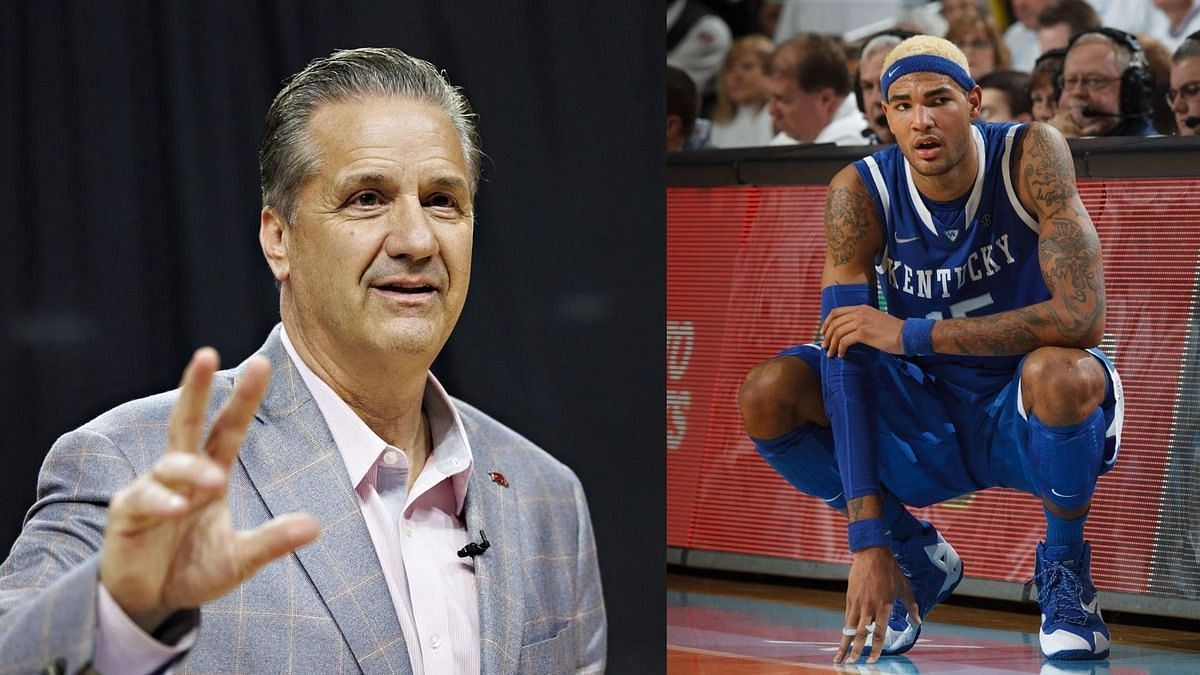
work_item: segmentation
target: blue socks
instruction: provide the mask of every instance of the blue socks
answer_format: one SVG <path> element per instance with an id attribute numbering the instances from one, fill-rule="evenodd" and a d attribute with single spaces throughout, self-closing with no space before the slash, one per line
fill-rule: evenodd
<path id="1" fill-rule="evenodd" d="M 1052 427 L 1046 425 L 1034 415 L 1030 414 L 1029 472 L 1035 493 L 1054 505 L 1067 510 L 1077 509 L 1090 503 L 1100 471 L 1105 444 L 1105 420 L 1102 410 L 1098 408 L 1079 424 Z M 1055 560 L 1075 560 L 1083 554 L 1084 532 L 1087 514 L 1070 521 L 1059 518 L 1044 507 L 1046 522 L 1046 557 Z"/>
<path id="2" fill-rule="evenodd" d="M 1047 555 L 1053 559 L 1075 559 L 1081 555 L 1084 539 L 1084 528 L 1087 518 L 1087 514 L 1073 520 L 1063 520 L 1057 517 L 1043 507 L 1047 521 L 1046 536 L 1046 545 L 1048 553 L 1062 551 L 1062 557 Z"/>
<path id="3" fill-rule="evenodd" d="M 1027 469 L 1035 494 L 1066 510 L 1078 509 L 1090 503 L 1100 471 L 1105 447 L 1105 420 L 1101 409 L 1097 409 L 1079 424 L 1063 426 L 1047 426 L 1033 414 L 1029 414 L 1030 436 L 1027 454 Z"/>

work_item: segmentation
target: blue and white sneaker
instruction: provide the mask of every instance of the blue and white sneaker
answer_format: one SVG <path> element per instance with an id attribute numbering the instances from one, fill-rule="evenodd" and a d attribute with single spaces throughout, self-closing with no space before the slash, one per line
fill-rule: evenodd
<path id="1" fill-rule="evenodd" d="M 963 563 L 954 549 L 928 521 L 921 521 L 922 531 L 903 542 L 892 542 L 893 554 L 905 575 L 909 580 L 922 620 L 927 616 L 934 606 L 946 600 L 963 579 Z M 910 621 L 906 607 L 901 600 L 896 599 L 889 620 L 881 657 L 902 654 L 911 649 L 919 637 L 921 625 Z"/>
<path id="2" fill-rule="evenodd" d="M 1099 611 L 1096 591 L 1090 575 L 1090 546 L 1085 541 L 1079 555 L 1071 559 L 1059 560 L 1071 554 L 1070 547 L 1038 544 L 1034 580 L 1038 589 L 1038 598 L 1042 613 L 1042 620 L 1039 638 L 1042 654 L 1049 659 L 1078 660 L 1103 659 L 1109 656 L 1110 634 Z"/>

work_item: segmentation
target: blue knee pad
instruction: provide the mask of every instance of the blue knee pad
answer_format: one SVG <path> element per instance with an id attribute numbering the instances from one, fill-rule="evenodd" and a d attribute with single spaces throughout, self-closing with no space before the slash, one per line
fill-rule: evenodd
<path id="1" fill-rule="evenodd" d="M 821 499 L 833 509 L 846 509 L 846 503 L 843 495 L 842 484 L 833 453 L 833 441 L 830 429 L 811 424 L 807 424 L 774 439 L 751 439 L 761 456 L 794 487 L 804 493 Z"/>
<path id="2" fill-rule="evenodd" d="M 1075 425 L 1052 427 L 1046 425 L 1033 414 L 1029 414 L 1030 434 L 1028 449 L 1028 468 L 1035 493 L 1061 508 L 1071 510 L 1085 506 L 1092 498 L 1103 461 L 1105 445 L 1105 421 L 1102 409 L 1098 408 L 1083 421 Z"/>

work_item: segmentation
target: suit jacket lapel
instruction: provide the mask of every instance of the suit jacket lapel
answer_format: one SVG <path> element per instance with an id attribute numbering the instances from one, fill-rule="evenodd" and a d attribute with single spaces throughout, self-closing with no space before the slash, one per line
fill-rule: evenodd
<path id="1" fill-rule="evenodd" d="M 488 471 L 505 469 L 494 461 L 504 455 L 488 446 L 487 439 L 480 436 L 470 420 L 464 417 L 463 421 L 471 444 L 474 464 L 464 508 L 467 529 L 472 541 L 476 541 L 480 530 L 485 531 L 492 547 L 474 560 L 479 597 L 481 644 L 481 667 L 483 673 L 500 673 L 515 672 L 518 665 L 524 619 L 524 574 L 520 557 L 520 514 L 516 504 L 516 490 L 502 487 L 490 479 Z"/>
<path id="2" fill-rule="evenodd" d="M 299 550 L 295 555 L 325 603 L 364 673 L 410 673 L 411 665 L 389 589 L 344 464 L 321 413 L 282 344 L 277 326 L 259 353 L 265 355 L 272 364 L 271 384 L 241 452 L 239 460 L 273 516 L 299 511 L 311 513 L 322 524 L 322 535 L 316 542 Z"/>

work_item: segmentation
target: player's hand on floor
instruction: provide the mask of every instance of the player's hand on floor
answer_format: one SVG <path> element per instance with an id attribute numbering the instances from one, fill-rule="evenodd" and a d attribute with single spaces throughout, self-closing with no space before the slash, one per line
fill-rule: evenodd
<path id="1" fill-rule="evenodd" d="M 883 647 L 888 621 L 894 601 L 899 597 L 907 607 L 913 621 L 920 623 L 919 613 L 908 581 L 896 562 L 889 547 L 871 547 L 855 553 L 848 579 L 844 628 L 840 644 L 834 659 L 835 663 L 854 663 L 860 658 L 872 624 L 874 629 L 872 641 L 873 647 L 867 663 L 874 663 L 878 660 Z"/>
<path id="2" fill-rule="evenodd" d="M 822 325 L 823 345 L 829 356 L 844 357 L 848 349 L 855 344 L 864 344 L 889 353 L 904 354 L 902 339 L 903 321 L 877 309 L 866 305 L 857 306 L 841 307 L 832 310 Z"/>

